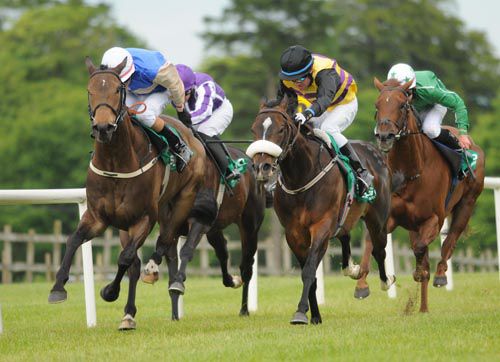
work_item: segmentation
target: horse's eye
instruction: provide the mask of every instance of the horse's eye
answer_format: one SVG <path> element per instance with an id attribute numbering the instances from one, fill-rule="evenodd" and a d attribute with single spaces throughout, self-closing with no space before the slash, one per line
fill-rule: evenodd
<path id="1" fill-rule="evenodd" d="M 284 132 L 284 128 L 280 128 L 278 132 L 279 134 L 283 134 Z"/>

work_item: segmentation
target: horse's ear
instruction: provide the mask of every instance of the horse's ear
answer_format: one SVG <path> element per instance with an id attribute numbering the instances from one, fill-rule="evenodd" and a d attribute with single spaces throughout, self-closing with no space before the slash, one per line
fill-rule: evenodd
<path id="1" fill-rule="evenodd" d="M 89 74 L 91 75 L 95 72 L 96 68 L 93 63 L 90 57 L 88 56 L 86 56 L 85 59 L 85 63 L 87 67 Z"/>
<path id="2" fill-rule="evenodd" d="M 384 86 L 382 82 L 379 81 L 377 77 L 374 77 L 374 84 L 376 88 L 380 91 L 382 90 Z"/>
<path id="3" fill-rule="evenodd" d="M 285 94 L 279 105 L 279 107 L 282 111 L 286 111 L 288 106 L 288 98 L 287 94 Z"/>
<path id="4" fill-rule="evenodd" d="M 405 90 L 403 91 L 407 91 L 411 85 L 413 83 L 414 79 L 412 79 L 402 85 L 402 88 Z"/>
<path id="5" fill-rule="evenodd" d="M 126 57 L 122 60 L 123 61 L 111 70 L 117 73 L 117 74 L 121 74 L 121 72 L 125 66 L 127 61 L 127 57 Z"/>
<path id="6" fill-rule="evenodd" d="M 266 108 L 266 106 L 268 102 L 267 97 L 262 97 L 260 101 L 260 109 Z"/>

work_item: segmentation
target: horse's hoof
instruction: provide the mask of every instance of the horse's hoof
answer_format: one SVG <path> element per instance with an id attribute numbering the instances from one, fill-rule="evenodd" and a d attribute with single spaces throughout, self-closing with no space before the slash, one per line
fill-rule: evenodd
<path id="1" fill-rule="evenodd" d="M 185 288 L 182 282 L 173 282 L 169 287 L 169 291 L 172 292 L 182 295 L 185 293 Z"/>
<path id="2" fill-rule="evenodd" d="M 307 325 L 308 323 L 308 319 L 305 313 L 299 312 L 299 311 L 295 313 L 293 317 L 290 321 L 290 324 L 297 325 Z"/>
<path id="3" fill-rule="evenodd" d="M 172 314 L 171 320 L 174 321 L 178 321 L 180 320 L 178 315 L 176 315 Z"/>
<path id="4" fill-rule="evenodd" d="M 391 276 L 387 276 L 387 281 L 385 282 L 381 280 L 381 290 L 384 291 L 388 291 L 393 284 L 395 283 L 396 279 L 397 278 L 393 275 L 389 275 Z"/>
<path id="5" fill-rule="evenodd" d="M 111 284 L 110 284 L 100 290 L 100 295 L 102 299 L 108 302 L 112 302 L 118 299 L 120 290 L 120 287 L 118 286 L 117 290 L 113 290 Z"/>
<path id="6" fill-rule="evenodd" d="M 122 331 L 131 330 L 135 330 L 136 328 L 136 322 L 134 318 L 129 314 L 126 314 L 122 320 L 119 326 L 118 330 Z"/>
<path id="7" fill-rule="evenodd" d="M 447 279 L 446 275 L 442 276 L 436 276 L 434 277 L 433 286 L 439 288 L 447 285 Z"/>
<path id="8" fill-rule="evenodd" d="M 141 280 L 145 283 L 150 284 L 154 284 L 159 278 L 158 273 L 147 274 L 143 273 L 141 275 Z"/>
<path id="9" fill-rule="evenodd" d="M 322 320 L 321 316 L 316 316 L 318 317 L 311 317 L 311 324 L 315 325 L 322 324 Z"/>
<path id="10" fill-rule="evenodd" d="M 354 297 L 357 299 L 363 299 L 367 298 L 370 294 L 369 286 L 365 288 L 355 288 Z"/>
<path id="11" fill-rule="evenodd" d="M 360 265 L 354 264 L 350 264 L 349 266 L 343 269 L 342 270 L 344 276 L 348 276 L 352 279 L 357 280 L 361 278 L 361 270 Z"/>
<path id="12" fill-rule="evenodd" d="M 239 313 L 239 316 L 242 317 L 247 317 L 249 316 L 249 312 L 248 309 L 241 309 Z"/>
<path id="13" fill-rule="evenodd" d="M 63 291 L 51 291 L 48 298 L 48 303 L 53 304 L 61 303 L 67 300 L 67 294 L 66 290 L 61 290 Z"/>
<path id="14" fill-rule="evenodd" d="M 232 288 L 236 289 L 242 286 L 243 284 L 242 278 L 239 276 L 232 276 L 232 284 L 233 282 Z"/>

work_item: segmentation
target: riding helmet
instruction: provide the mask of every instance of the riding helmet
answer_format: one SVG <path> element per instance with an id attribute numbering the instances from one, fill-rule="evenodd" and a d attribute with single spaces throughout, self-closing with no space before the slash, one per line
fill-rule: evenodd
<path id="1" fill-rule="evenodd" d="M 280 79 L 287 80 L 293 80 L 301 78 L 307 75 L 312 67 L 313 63 L 313 58 L 311 52 L 305 48 L 299 45 L 295 45 L 286 49 L 282 54 L 280 59 L 281 69 L 279 75 Z"/>
<path id="2" fill-rule="evenodd" d="M 101 64 L 106 66 L 109 68 L 114 68 L 120 64 L 126 57 L 127 61 L 125 66 L 120 73 L 120 78 L 122 82 L 125 82 L 131 77 L 135 70 L 133 59 L 129 51 L 123 48 L 119 47 L 114 47 L 107 50 L 103 55 L 101 62 Z"/>
<path id="3" fill-rule="evenodd" d="M 394 79 L 398 80 L 401 85 L 413 79 L 413 81 L 408 89 L 413 89 L 416 85 L 416 77 L 415 72 L 411 66 L 407 64 L 403 63 L 399 63 L 392 66 L 389 71 L 387 75 L 387 79 Z"/>

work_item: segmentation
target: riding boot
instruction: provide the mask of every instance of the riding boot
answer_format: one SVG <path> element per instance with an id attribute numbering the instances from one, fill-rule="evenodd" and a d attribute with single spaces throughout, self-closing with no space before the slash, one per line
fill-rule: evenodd
<path id="1" fill-rule="evenodd" d="M 368 189 L 371 184 L 374 177 L 364 166 L 353 147 L 349 142 L 340 148 L 342 154 L 349 158 L 350 163 L 357 175 L 357 183 L 359 195 L 363 195 Z"/>
<path id="2" fill-rule="evenodd" d="M 169 145 L 170 150 L 176 158 L 176 166 L 177 172 L 181 173 L 184 169 L 189 161 L 193 153 L 185 143 L 185 142 L 166 126 L 158 133 L 166 138 Z"/>
<path id="3" fill-rule="evenodd" d="M 229 170 L 229 159 L 231 158 L 227 149 L 222 142 L 207 142 L 207 146 L 210 150 L 215 159 L 215 161 L 219 167 L 220 170 L 227 182 L 228 181 L 239 178 L 240 174 L 238 170 L 233 170 L 233 172 Z M 217 136 L 212 136 L 210 137 L 206 137 L 210 140 L 221 141 Z"/>
<path id="4" fill-rule="evenodd" d="M 435 138 L 433 139 L 435 140 L 454 150 L 459 150 L 462 148 L 459 143 L 457 137 L 452 134 L 449 129 L 442 128 L 440 134 Z"/>

